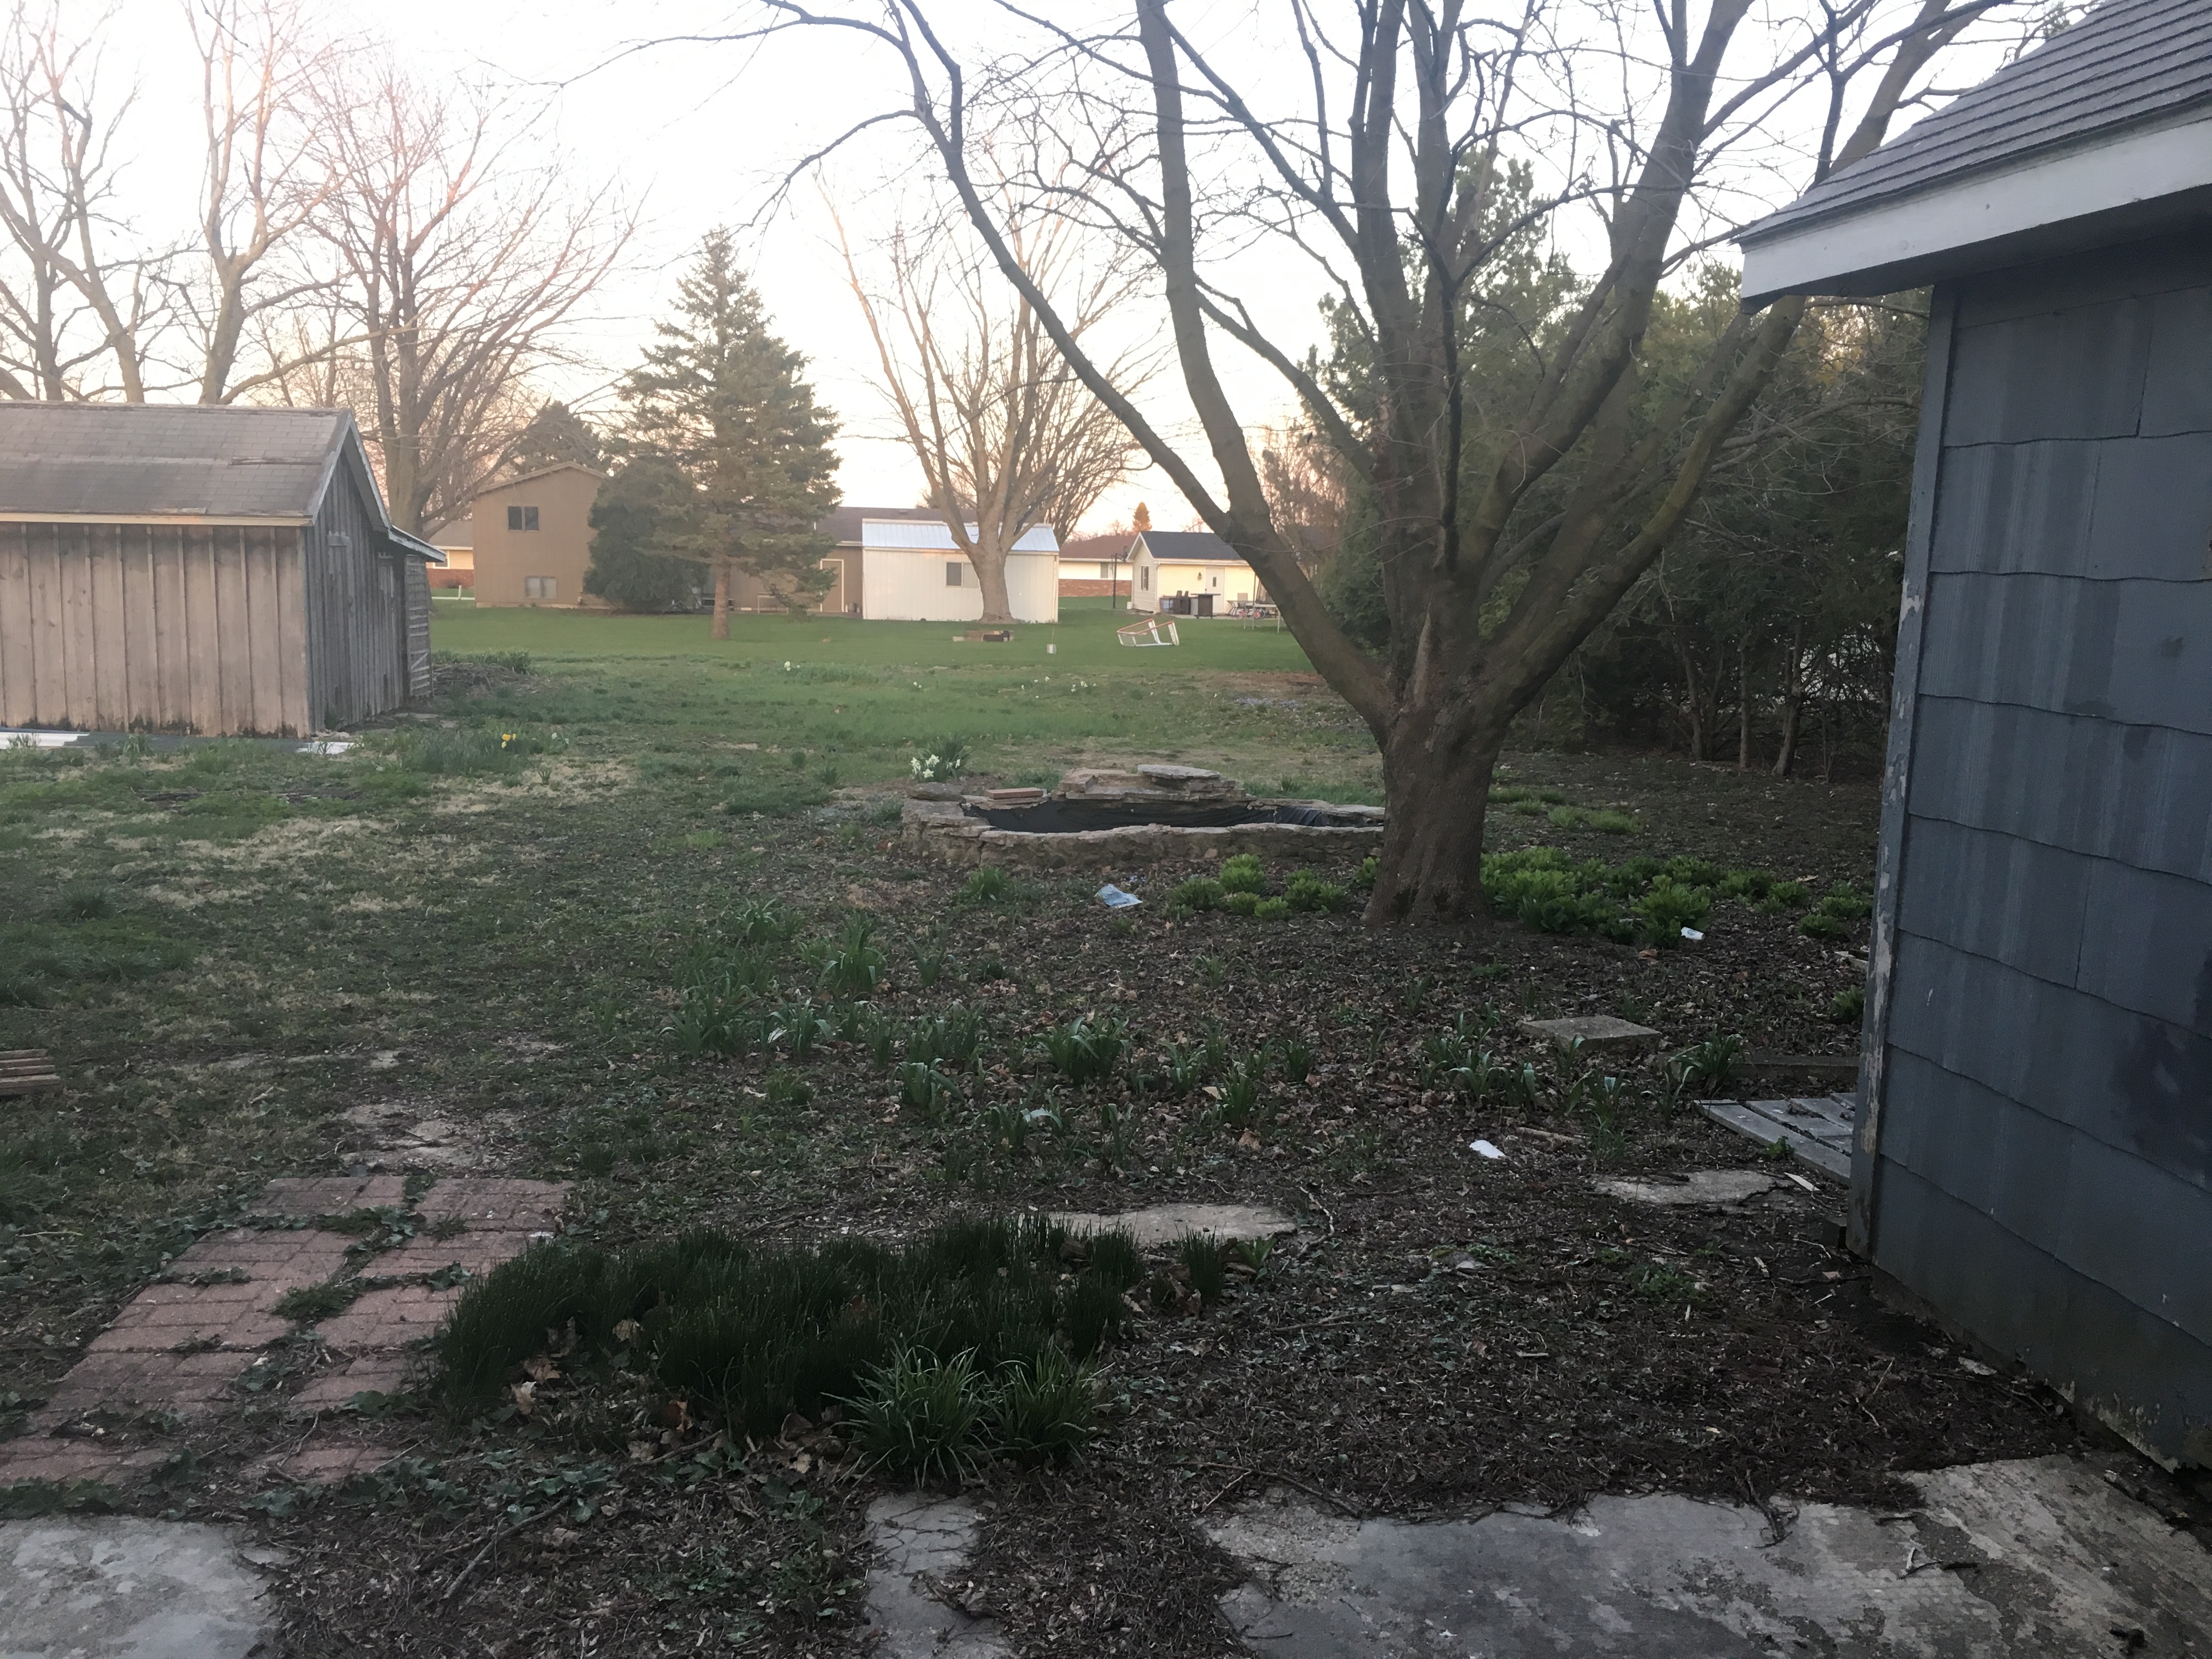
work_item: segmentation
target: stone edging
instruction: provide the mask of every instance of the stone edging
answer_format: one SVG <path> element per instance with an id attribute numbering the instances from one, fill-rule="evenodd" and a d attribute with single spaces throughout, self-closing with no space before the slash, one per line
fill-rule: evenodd
<path id="1" fill-rule="evenodd" d="M 1213 860 L 1243 853 L 1273 858 L 1314 857 L 1349 852 L 1356 856 L 1380 849 L 1382 809 L 1341 807 L 1338 811 L 1373 815 L 1371 825 L 1340 828 L 1275 823 L 1200 827 L 1146 824 L 1058 834 L 1003 830 L 966 815 L 960 802 L 908 799 L 902 810 L 902 835 L 906 847 L 954 864 L 1053 867 L 1120 866 L 1174 860 Z M 1320 804 L 1255 799 L 1254 806 Z"/>

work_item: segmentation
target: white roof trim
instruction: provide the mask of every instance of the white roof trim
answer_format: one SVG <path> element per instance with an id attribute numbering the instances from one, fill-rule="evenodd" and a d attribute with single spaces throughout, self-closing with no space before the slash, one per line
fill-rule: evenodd
<path id="1" fill-rule="evenodd" d="M 1744 245 L 1743 301 L 1753 307 L 1786 294 L 1865 291 L 1849 285 L 1856 276 L 1949 255 L 2073 221 L 2212 186 L 2212 112 L 2184 125 L 2140 131 L 2004 169 L 1960 179 L 1900 199 L 1877 202 Z"/>

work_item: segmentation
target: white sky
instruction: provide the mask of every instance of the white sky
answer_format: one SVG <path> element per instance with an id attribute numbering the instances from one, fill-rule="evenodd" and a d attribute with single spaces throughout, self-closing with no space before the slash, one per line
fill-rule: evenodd
<path id="1" fill-rule="evenodd" d="M 630 0 L 621 5 L 559 0 L 334 0 L 332 28 L 404 43 L 408 62 L 425 79 L 445 74 L 547 113 L 540 130 L 581 179 L 611 177 L 643 212 L 643 226 L 621 271 L 605 286 L 574 342 L 599 367 L 547 390 L 604 409 L 605 386 L 632 362 L 672 290 L 673 277 L 706 229 L 744 222 L 788 166 L 855 118 L 896 100 L 889 56 L 833 33 L 793 35 L 759 50 L 725 46 L 660 46 L 623 57 L 627 42 L 726 27 L 736 8 L 707 0 Z M 902 506 L 920 499 L 921 473 L 891 432 L 870 379 L 873 361 L 825 218 L 811 190 L 799 191 L 787 211 L 741 246 L 779 331 L 810 358 L 818 393 L 842 418 L 841 483 L 848 503 Z M 105 83 L 138 85 L 122 203 L 143 231 L 178 233 L 188 211 L 198 161 L 197 72 L 176 0 L 121 0 L 100 31 Z M 1298 348 L 1318 340 L 1317 280 L 1295 260 L 1268 252 L 1237 260 L 1238 284 L 1281 343 Z M 912 139 L 899 133 L 837 165 L 836 186 L 855 230 L 927 208 L 927 175 L 885 172 L 884 158 Z M 1253 26 L 1279 9 L 1246 0 L 1186 3 L 1177 20 L 1238 68 L 1280 48 L 1281 35 Z M 1252 426 L 1284 419 L 1291 404 L 1278 379 L 1224 341 L 1220 356 L 1243 418 Z M 1190 522 L 1187 507 L 1164 477 L 1152 471 L 1112 494 L 1095 516 L 1095 528 L 1146 499 L 1163 527 Z M 1149 401 L 1166 424 L 1188 428 L 1171 372 L 1157 382 Z M 1789 199 L 1790 184 L 1765 176 L 1748 188 L 1774 203 Z M 953 0 L 944 9 L 954 21 L 983 13 L 981 0 Z M 1972 73 L 1946 78 L 1971 83 L 1996 62 L 1984 53 Z M 1129 319 L 1133 330 L 1164 328 L 1150 312 Z M 1798 149 L 1784 137 L 1778 143 L 1783 173 Z M 65 27 L 75 23 L 79 0 L 64 0 Z"/>

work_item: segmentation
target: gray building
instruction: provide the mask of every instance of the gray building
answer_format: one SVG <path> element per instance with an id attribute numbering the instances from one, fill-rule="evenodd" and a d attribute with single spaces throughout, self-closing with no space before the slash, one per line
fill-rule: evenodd
<path id="1" fill-rule="evenodd" d="M 1745 234 L 1746 304 L 1786 294 L 1873 295 L 1934 285 L 1885 791 L 1851 1196 L 1853 1245 L 1953 1328 L 2013 1358 L 2164 1462 L 2212 1462 L 2212 7 L 2203 0 L 2107 0 L 2085 19 Z"/>
<path id="2" fill-rule="evenodd" d="M 349 411 L 0 402 L 0 725 L 69 729 L 294 736 L 352 725 L 429 689 L 428 565 L 445 563 L 441 551 L 392 525 Z"/>

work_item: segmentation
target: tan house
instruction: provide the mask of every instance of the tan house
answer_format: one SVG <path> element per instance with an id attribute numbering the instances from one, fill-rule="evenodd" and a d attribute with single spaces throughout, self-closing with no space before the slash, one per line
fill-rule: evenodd
<path id="1" fill-rule="evenodd" d="M 583 581 L 590 562 L 590 513 L 605 475 L 576 463 L 562 463 L 501 483 L 479 494 L 471 507 L 475 599 L 478 606 L 599 606 L 602 602 L 584 593 Z"/>
<path id="2" fill-rule="evenodd" d="M 1060 550 L 1057 576 L 1060 597 L 1108 597 L 1125 600 L 1130 591 L 1132 574 L 1128 562 L 1134 544 L 1132 534 L 1121 533 L 1081 538 L 1064 543 Z"/>
<path id="3" fill-rule="evenodd" d="M 433 589 L 472 590 L 475 586 L 472 520 L 466 515 L 438 529 L 424 538 L 447 555 L 446 568 L 429 571 L 430 585 Z"/>
<path id="4" fill-rule="evenodd" d="M 1210 532 L 1146 532 L 1138 534 L 1129 552 L 1130 609 L 1141 611 L 1172 611 L 1188 615 L 1209 616 L 1225 612 L 1231 606 L 1266 602 L 1267 593 L 1249 565 L 1221 538 Z"/>

